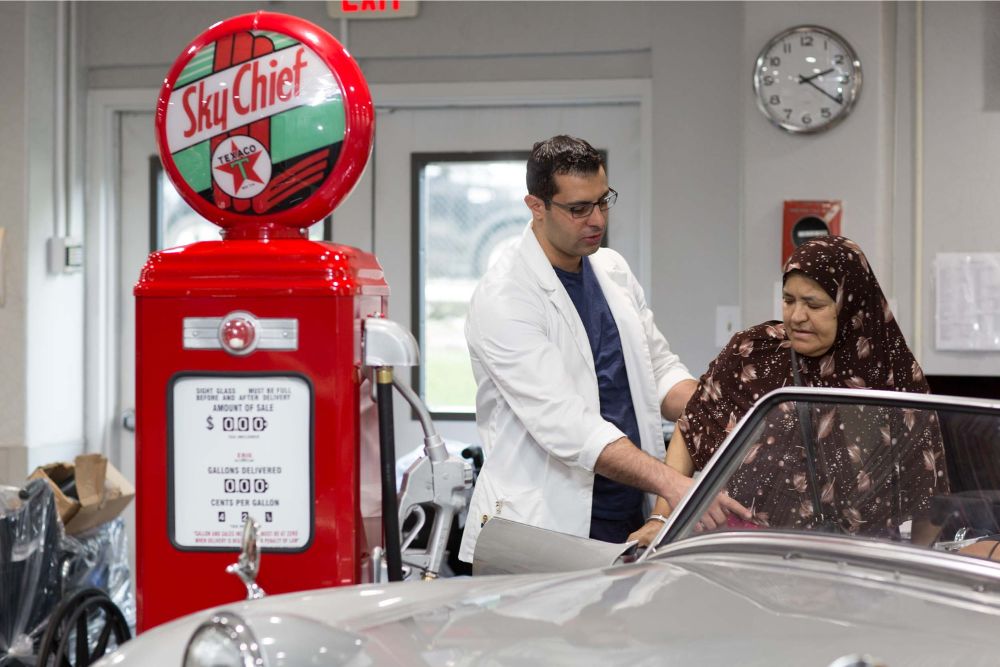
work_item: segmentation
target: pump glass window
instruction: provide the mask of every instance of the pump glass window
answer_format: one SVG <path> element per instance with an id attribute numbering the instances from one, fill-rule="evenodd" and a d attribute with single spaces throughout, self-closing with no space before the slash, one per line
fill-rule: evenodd
<path id="1" fill-rule="evenodd" d="M 152 157 L 150 175 L 151 205 L 151 230 L 150 242 L 152 251 L 186 245 L 201 241 L 220 241 L 220 228 L 197 213 L 183 200 L 164 172 L 158 157 Z M 313 240 L 322 240 L 330 237 L 325 231 L 329 226 L 329 216 L 324 224 L 314 224 L 309 229 L 309 238 Z"/>
<path id="2" fill-rule="evenodd" d="M 418 154 L 412 155 L 414 244 L 414 327 L 420 346 L 422 365 L 417 369 L 417 385 L 425 402 L 436 417 L 459 419 L 474 419 L 475 387 L 464 334 L 464 324 L 472 292 L 485 271 L 503 251 L 519 238 L 529 218 L 523 199 L 525 192 L 525 164 L 529 154 L 522 152 L 498 153 Z"/>

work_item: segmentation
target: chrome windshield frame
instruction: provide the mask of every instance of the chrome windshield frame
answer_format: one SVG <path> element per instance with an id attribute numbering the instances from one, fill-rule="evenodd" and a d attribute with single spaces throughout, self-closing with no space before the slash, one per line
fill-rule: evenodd
<path id="1" fill-rule="evenodd" d="M 773 391 L 758 400 L 736 425 L 706 465 L 697 481 L 674 509 L 650 546 L 636 561 L 642 562 L 650 558 L 665 546 L 673 543 L 686 528 L 699 520 L 715 492 L 717 478 L 735 468 L 745 455 L 746 435 L 754 430 L 774 407 L 783 402 L 794 401 L 829 404 L 869 405 L 927 410 L 952 410 L 992 416 L 1000 420 L 1000 402 L 982 399 L 867 389 L 804 387 L 784 387 Z"/>

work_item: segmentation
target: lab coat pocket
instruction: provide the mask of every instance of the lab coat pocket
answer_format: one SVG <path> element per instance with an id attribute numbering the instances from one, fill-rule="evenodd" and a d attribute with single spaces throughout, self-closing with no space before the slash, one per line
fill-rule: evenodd
<path id="1" fill-rule="evenodd" d="M 498 496 L 492 508 L 492 515 L 521 523 L 536 524 L 538 520 L 537 513 L 537 492 L 523 492 Z"/>

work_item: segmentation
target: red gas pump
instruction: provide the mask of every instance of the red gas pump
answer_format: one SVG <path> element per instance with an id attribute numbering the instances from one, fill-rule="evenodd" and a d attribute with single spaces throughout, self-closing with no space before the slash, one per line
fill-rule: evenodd
<path id="1" fill-rule="evenodd" d="M 259 521 L 258 544 L 268 558 L 259 584 L 272 593 L 359 582 L 368 544 L 363 530 L 359 496 L 363 319 L 386 315 L 388 290 L 376 257 L 356 249 L 307 240 L 306 228 L 332 211 L 358 180 L 370 155 L 374 119 L 370 93 L 358 67 L 338 42 L 317 26 L 293 17 L 261 12 L 216 23 L 186 48 L 165 79 L 157 107 L 156 130 L 161 159 L 172 182 L 195 211 L 222 227 L 222 239 L 151 253 L 135 288 L 137 333 L 137 573 L 138 623 L 140 631 L 203 607 L 239 599 L 244 589 L 236 579 L 220 574 L 238 549 L 246 518 Z"/>

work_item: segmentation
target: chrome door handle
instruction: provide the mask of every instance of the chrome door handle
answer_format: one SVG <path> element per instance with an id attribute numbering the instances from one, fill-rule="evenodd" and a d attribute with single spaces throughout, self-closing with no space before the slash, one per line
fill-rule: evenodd
<path id="1" fill-rule="evenodd" d="M 122 412 L 121 419 L 121 424 L 124 429 L 130 432 L 134 433 L 136 424 L 136 414 L 134 408 L 128 408 Z"/>

